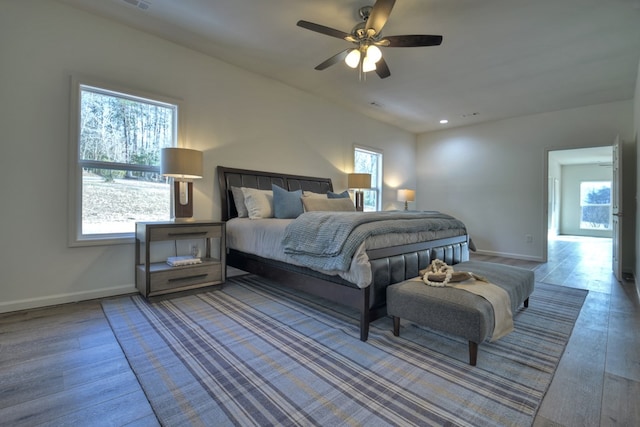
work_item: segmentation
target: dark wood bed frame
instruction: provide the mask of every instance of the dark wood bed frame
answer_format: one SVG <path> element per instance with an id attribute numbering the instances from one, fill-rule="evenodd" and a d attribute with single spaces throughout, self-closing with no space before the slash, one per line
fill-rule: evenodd
<path id="1" fill-rule="evenodd" d="M 360 288 L 336 276 L 327 276 L 311 270 L 228 249 L 227 265 L 271 279 L 283 285 L 337 302 L 356 309 L 360 314 L 360 339 L 365 342 L 368 338 L 369 322 L 386 315 L 386 287 L 391 284 L 400 282 L 419 275 L 419 270 L 427 267 L 433 259 L 440 259 L 452 265 L 469 259 L 469 236 L 462 236 L 366 251 L 371 263 L 373 281 L 371 285 L 365 288 Z M 238 216 L 230 187 L 247 187 L 270 190 L 273 183 L 290 191 L 299 190 L 323 193 L 333 190 L 332 179 L 239 169 L 218 166 L 217 170 L 221 201 L 221 219 L 225 221 Z"/>

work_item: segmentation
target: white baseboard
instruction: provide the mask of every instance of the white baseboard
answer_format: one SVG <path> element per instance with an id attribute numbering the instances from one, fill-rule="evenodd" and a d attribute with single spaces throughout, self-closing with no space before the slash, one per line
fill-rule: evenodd
<path id="1" fill-rule="evenodd" d="M 134 285 L 127 286 L 123 286 L 111 288 L 104 288 L 95 290 L 52 295 L 43 297 L 4 302 L 0 302 L 0 313 L 5 313 L 15 311 L 37 308 L 75 302 L 134 293 L 138 292 Z"/>
<path id="2" fill-rule="evenodd" d="M 531 256 L 519 254 L 515 254 L 498 252 L 483 250 L 478 250 L 474 253 L 481 255 L 501 257 L 530 261 L 539 262 L 544 262 L 542 257 L 535 256 Z"/>

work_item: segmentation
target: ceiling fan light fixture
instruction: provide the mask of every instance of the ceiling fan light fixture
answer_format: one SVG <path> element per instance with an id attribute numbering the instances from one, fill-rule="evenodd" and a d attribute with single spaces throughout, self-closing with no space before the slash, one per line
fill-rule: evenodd
<path id="1" fill-rule="evenodd" d="M 366 58 L 370 59 L 373 63 L 377 63 L 382 57 L 382 53 L 380 49 L 376 46 L 374 45 L 369 45 L 367 49 L 366 54 Z"/>
<path id="2" fill-rule="evenodd" d="M 352 49 L 347 55 L 345 58 L 345 62 L 347 66 L 354 69 L 358 67 L 360 61 L 360 57 L 361 55 L 358 49 Z"/>
<path id="3" fill-rule="evenodd" d="M 366 73 L 366 72 L 375 71 L 376 69 L 376 63 L 369 58 L 370 57 L 365 57 L 362 64 L 362 71 Z"/>
<path id="4" fill-rule="evenodd" d="M 359 79 L 363 79 L 366 72 L 374 71 L 382 80 L 392 75 L 379 47 L 412 47 L 435 46 L 440 45 L 443 39 L 441 35 L 427 35 L 421 34 L 382 36 L 381 32 L 386 23 L 393 8 L 396 0 L 375 0 L 374 5 L 361 7 L 359 11 L 362 21 L 355 25 L 349 33 L 319 24 L 299 19 L 296 26 L 352 43 L 357 47 L 347 48 L 329 58 L 315 67 L 316 70 L 323 70 L 344 60 L 347 66 L 358 70 Z"/>

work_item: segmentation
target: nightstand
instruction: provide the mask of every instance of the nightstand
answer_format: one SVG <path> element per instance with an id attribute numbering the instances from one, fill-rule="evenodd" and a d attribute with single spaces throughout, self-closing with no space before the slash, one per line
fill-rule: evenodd
<path id="1" fill-rule="evenodd" d="M 182 291 L 223 284 L 226 278 L 226 239 L 225 230 L 227 225 L 223 222 L 199 221 L 191 222 L 136 222 L 135 254 L 136 286 L 140 293 L 147 298 Z M 190 255 L 196 251 L 202 263 L 188 265 L 174 266 L 167 265 L 167 259 L 171 256 L 181 256 Z"/>

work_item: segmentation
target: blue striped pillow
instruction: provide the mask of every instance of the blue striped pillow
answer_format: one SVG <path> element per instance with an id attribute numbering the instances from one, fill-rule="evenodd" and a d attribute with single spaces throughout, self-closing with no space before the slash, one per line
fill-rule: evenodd
<path id="1" fill-rule="evenodd" d="M 329 191 L 327 192 L 327 196 L 329 199 L 344 198 L 349 198 L 350 196 L 347 190 L 346 190 L 341 193 L 336 193 Z"/>

